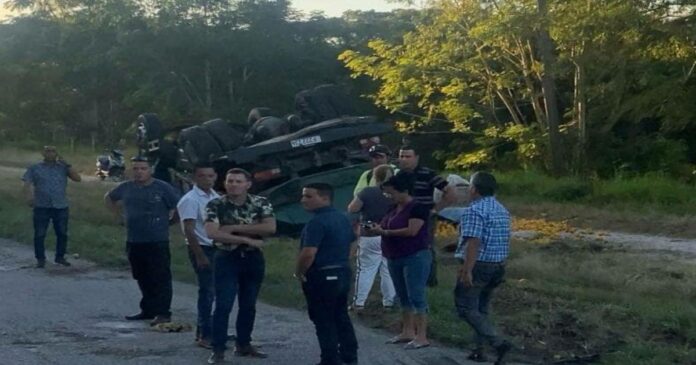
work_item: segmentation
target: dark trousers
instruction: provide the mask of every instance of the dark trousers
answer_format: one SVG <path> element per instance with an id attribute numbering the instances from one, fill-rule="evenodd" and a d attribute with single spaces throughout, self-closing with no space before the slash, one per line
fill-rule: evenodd
<path id="1" fill-rule="evenodd" d="M 472 272 L 473 287 L 465 288 L 458 280 L 454 293 L 455 305 L 459 316 L 465 320 L 475 331 L 474 338 L 477 347 L 482 347 L 486 342 L 495 347 L 500 345 L 504 341 L 497 335 L 492 323 L 489 318 L 489 306 L 493 291 L 499 285 L 504 282 L 505 268 L 504 264 L 476 262 Z"/>
<path id="2" fill-rule="evenodd" d="M 193 252 L 189 247 L 188 251 L 191 264 L 197 277 L 198 287 L 197 312 L 197 325 L 196 338 L 206 339 L 210 340 L 212 336 L 212 311 L 215 298 L 214 273 L 214 258 L 215 248 L 211 246 L 200 246 L 211 265 L 204 269 L 199 269 L 197 265 L 195 256 Z"/>
<path id="3" fill-rule="evenodd" d="M 307 302 L 308 314 L 315 326 L 316 333 L 321 351 L 321 365 L 335 365 L 357 361 L 357 341 L 352 323 L 347 311 L 351 272 L 349 268 L 336 268 L 324 270 L 310 270 L 306 276 L 307 280 L 302 287 Z"/>
<path id="4" fill-rule="evenodd" d="M 171 316 L 170 308 L 172 299 L 172 278 L 170 268 L 170 254 L 168 242 L 148 242 L 146 243 L 127 243 L 127 253 L 130 264 L 133 277 L 137 282 L 141 292 L 142 296 L 140 303 L 141 312 L 147 315 L 152 315 Z"/>
<path id="5" fill-rule="evenodd" d="M 229 318 L 236 297 L 238 296 L 238 303 L 239 307 L 236 322 L 236 346 L 246 346 L 250 344 L 255 319 L 257 299 L 265 272 L 265 262 L 261 250 L 254 250 L 246 251 L 242 249 L 227 251 L 217 249 L 214 258 L 215 306 L 213 317 L 213 351 L 224 351 L 226 347 Z"/>
<path id="6" fill-rule="evenodd" d="M 63 259 L 67 249 L 67 239 L 68 221 L 69 213 L 68 208 L 56 209 L 58 208 L 46 208 L 34 207 L 33 212 L 34 242 L 35 258 L 40 261 L 45 261 L 45 240 L 48 228 L 50 222 L 52 222 L 56 238 L 56 246 L 55 259 Z"/>

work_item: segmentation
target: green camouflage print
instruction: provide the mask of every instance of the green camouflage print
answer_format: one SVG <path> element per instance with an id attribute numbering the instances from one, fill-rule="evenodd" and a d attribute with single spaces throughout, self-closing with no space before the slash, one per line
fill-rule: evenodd
<path id="1" fill-rule="evenodd" d="M 268 199 L 264 197 L 249 194 L 246 201 L 243 205 L 239 206 L 230 201 L 226 195 L 219 198 L 211 200 L 207 205 L 205 211 L 205 222 L 217 223 L 221 226 L 229 225 L 248 224 L 260 223 L 264 218 L 273 218 L 274 214 L 272 206 Z M 214 243 L 217 248 L 225 250 L 234 250 L 236 246 L 225 245 L 216 241 Z"/>

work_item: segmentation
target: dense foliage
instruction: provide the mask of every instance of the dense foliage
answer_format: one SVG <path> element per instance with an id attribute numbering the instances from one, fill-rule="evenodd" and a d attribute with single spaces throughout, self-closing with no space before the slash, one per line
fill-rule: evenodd
<path id="1" fill-rule="evenodd" d="M 691 175 L 696 157 L 696 79 L 693 72 L 696 64 L 694 1 L 538 0 L 441 0 L 433 2 L 430 15 L 399 42 L 375 39 L 369 43 L 369 52 L 347 50 L 341 56 L 355 77 L 368 76 L 378 83 L 379 89 L 372 95 L 376 103 L 401 116 L 403 130 L 448 130 L 460 134 L 442 154 L 451 168 L 509 167 L 543 167 L 555 172 L 597 173 L 604 175 L 650 171 L 662 171 L 684 176 Z M 551 47 L 548 56 L 544 58 L 544 45 Z"/>

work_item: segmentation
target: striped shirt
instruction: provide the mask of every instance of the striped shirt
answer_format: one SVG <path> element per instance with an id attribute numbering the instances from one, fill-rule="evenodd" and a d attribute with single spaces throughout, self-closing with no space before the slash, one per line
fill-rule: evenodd
<path id="1" fill-rule="evenodd" d="M 498 263 L 506 261 L 509 251 L 509 246 L 511 231 L 511 222 L 510 215 L 506 208 L 501 204 L 493 196 L 489 196 L 478 199 L 470 204 L 470 206 L 464 209 L 459 228 L 460 232 L 460 238 L 455 257 L 465 260 L 466 252 L 465 242 L 470 238 L 479 238 L 481 241 L 478 253 L 477 261 Z"/>
<path id="2" fill-rule="evenodd" d="M 436 174 L 434 170 L 421 166 L 417 166 L 413 171 L 409 172 L 401 170 L 396 175 L 406 175 L 409 180 L 410 189 L 409 190 L 410 195 L 413 196 L 415 201 L 432 209 L 434 205 L 433 195 L 436 188 L 437 189 L 442 191 L 447 187 L 448 183 L 444 178 Z"/>

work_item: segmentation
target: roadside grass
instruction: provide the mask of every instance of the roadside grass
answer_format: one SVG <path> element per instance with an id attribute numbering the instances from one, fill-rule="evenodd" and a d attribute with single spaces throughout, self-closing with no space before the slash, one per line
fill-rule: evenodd
<path id="1" fill-rule="evenodd" d="M 66 160 L 75 167 L 78 172 L 84 175 L 94 176 L 96 168 L 96 159 L 98 155 L 106 153 L 103 149 L 92 149 L 91 147 L 79 145 L 74 146 L 62 145 L 55 146 L 59 154 Z M 25 168 L 34 163 L 41 161 L 41 155 L 42 145 L 23 146 L 7 145 L 0 147 L 0 165 L 21 168 Z M 135 147 L 128 147 L 124 152 L 127 161 L 138 152 Z"/>
<path id="2" fill-rule="evenodd" d="M 556 178 L 532 171 L 496 172 L 500 187 L 500 195 L 508 201 L 524 203 L 552 202 L 559 203 L 571 203 L 591 206 L 614 211 L 653 212 L 667 213 L 674 215 L 696 215 L 696 184 L 680 182 L 665 176 L 657 174 L 627 178 L 616 178 L 607 180 L 583 179 L 576 177 L 566 177 Z"/>

